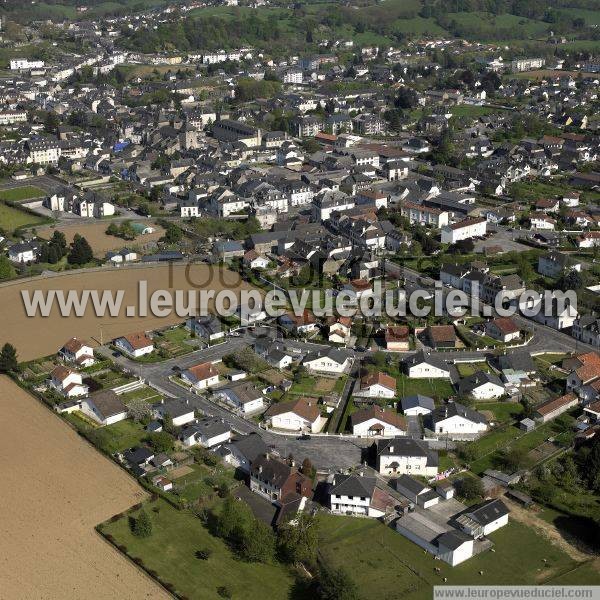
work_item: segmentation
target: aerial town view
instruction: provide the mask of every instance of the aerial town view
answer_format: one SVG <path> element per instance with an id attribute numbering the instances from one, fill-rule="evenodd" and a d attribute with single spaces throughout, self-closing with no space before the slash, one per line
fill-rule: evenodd
<path id="1" fill-rule="evenodd" d="M 600 600 L 600 0 L 5 0 L 0 6 L 0 473 L 0 600 L 415 600 L 537 598 Z"/>

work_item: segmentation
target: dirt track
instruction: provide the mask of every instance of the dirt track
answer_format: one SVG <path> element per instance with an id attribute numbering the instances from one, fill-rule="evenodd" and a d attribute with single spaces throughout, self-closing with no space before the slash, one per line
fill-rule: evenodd
<path id="1" fill-rule="evenodd" d="M 138 306 L 137 297 L 138 281 L 147 280 L 149 294 L 158 289 L 170 290 L 169 265 L 164 264 L 137 268 L 108 268 L 96 271 L 72 272 L 55 277 L 39 278 L 26 282 L 16 281 L 10 285 L 0 286 L 0 311 L 3 321 L 0 330 L 0 345 L 10 341 L 17 349 L 20 361 L 29 360 L 54 353 L 72 336 L 99 342 L 101 335 L 104 342 L 121 335 L 183 322 L 184 318 L 173 313 L 167 317 L 160 318 L 151 315 L 144 317 L 125 317 L 125 310 L 128 305 Z M 101 318 L 97 317 L 90 302 L 83 317 L 62 318 L 55 305 L 49 317 L 28 317 L 23 306 L 21 290 L 43 290 L 125 290 L 124 299 L 119 316 L 111 317 L 107 315 Z M 239 289 L 239 279 L 235 273 L 215 267 L 211 278 L 209 266 L 198 264 L 191 267 L 191 281 L 197 285 L 217 291 L 223 288 Z M 185 265 L 174 265 L 173 270 L 173 290 L 185 290 L 192 289 L 186 278 Z"/>
<path id="2" fill-rule="evenodd" d="M 6 377 L 0 377 L 0 452 L 3 458 L 2 479 L 2 495 L 3 517 L 0 521 L 0 598 L 14 600 L 58 599 L 63 600 L 120 600 L 165 599 L 170 597 L 96 534 L 93 528 L 96 524 L 140 501 L 145 494 L 134 481 L 80 438 L 65 424 Z"/>

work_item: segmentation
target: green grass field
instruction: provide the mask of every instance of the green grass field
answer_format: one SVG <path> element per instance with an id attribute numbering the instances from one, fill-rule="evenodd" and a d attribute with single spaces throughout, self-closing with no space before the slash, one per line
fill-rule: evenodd
<path id="1" fill-rule="evenodd" d="M 497 584 L 542 584 L 554 579 L 563 577 L 568 581 L 584 584 L 596 584 L 600 582 L 600 574 L 589 567 L 587 563 L 578 563 L 533 530 L 517 522 L 511 522 L 490 536 L 495 545 L 495 553 L 485 552 L 456 567 L 452 567 L 441 561 L 437 561 L 419 547 L 390 528 L 376 521 L 364 519 L 323 515 L 319 517 L 321 538 L 320 549 L 324 559 L 336 567 L 344 566 L 356 583 L 362 598 L 406 598 L 412 600 L 431 599 L 433 585 L 443 585 L 443 577 L 447 578 L 447 585 L 476 584 L 486 585 Z M 440 569 L 439 573 L 434 572 L 436 567 Z M 542 557 L 548 561 L 545 566 Z"/>
<path id="2" fill-rule="evenodd" d="M 11 201 L 21 201 L 45 196 L 45 192 L 37 186 L 26 185 L 25 186 L 17 187 L 0 191 L 0 200 Z"/>
<path id="3" fill-rule="evenodd" d="M 404 374 L 397 375 L 397 394 L 401 397 L 420 394 L 439 399 L 445 399 L 453 395 L 454 391 L 449 380 L 445 379 L 418 379 L 410 378 Z"/>
<path id="4" fill-rule="evenodd" d="M 130 530 L 127 517 L 121 519 L 114 523 L 105 523 L 103 533 L 112 535 L 117 544 L 126 546 L 129 557 L 142 558 L 145 568 L 155 571 L 162 580 L 172 584 L 180 594 L 192 599 L 203 600 L 219 600 L 217 589 L 222 586 L 229 588 L 233 598 L 252 600 L 262 600 L 266 598 L 277 600 L 300 597 L 291 594 L 294 587 L 294 580 L 288 569 L 278 564 L 268 565 L 257 563 L 248 563 L 238 560 L 222 540 L 211 535 L 198 518 L 188 511 L 178 511 L 161 499 L 152 505 L 159 511 L 147 508 L 154 528 L 150 538 L 141 539 L 133 536 Z M 209 549 L 213 552 L 207 561 L 195 558 L 195 551 Z"/>
<path id="5" fill-rule="evenodd" d="M 116 452 L 120 452 L 140 444 L 142 439 L 148 435 L 141 424 L 129 419 L 110 425 L 103 427 L 92 427 L 87 421 L 79 417 L 77 412 L 70 415 L 65 415 L 65 418 L 74 425 L 79 430 L 86 433 L 92 442 L 101 450 L 107 453 L 112 454 Z"/>
<path id="6" fill-rule="evenodd" d="M 496 422 L 503 423 L 516 420 L 523 411 L 523 407 L 520 403 L 500 402 L 479 402 L 475 404 L 475 409 L 482 411 L 489 411 L 493 413 Z"/>
<path id="7" fill-rule="evenodd" d="M 42 224 L 46 222 L 44 218 L 8 205 L 0 201 L 0 228 L 8 233 L 11 233 L 17 229 L 28 226 L 34 226 Z"/>

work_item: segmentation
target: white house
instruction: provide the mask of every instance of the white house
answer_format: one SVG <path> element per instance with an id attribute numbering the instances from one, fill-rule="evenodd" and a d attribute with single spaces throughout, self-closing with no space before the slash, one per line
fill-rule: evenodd
<path id="1" fill-rule="evenodd" d="M 170 399 L 155 405 L 155 410 L 156 416 L 162 418 L 163 420 L 168 416 L 172 421 L 172 423 L 176 428 L 192 422 L 195 420 L 195 408 L 188 400 L 174 399 Z"/>
<path id="2" fill-rule="evenodd" d="M 310 432 L 315 433 L 319 432 L 324 424 L 325 420 L 321 415 L 316 399 L 300 397 L 300 398 L 286 402 L 282 402 L 274 404 L 265 412 L 265 418 L 267 422 L 272 428 L 290 431 L 305 432 Z"/>
<path id="3" fill-rule="evenodd" d="M 487 502 L 481 505 L 477 508 L 458 517 L 457 521 L 464 532 L 476 538 L 480 538 L 486 536 L 507 524 L 508 522 L 509 511 L 505 504 L 499 499 L 495 499 Z"/>
<path id="4" fill-rule="evenodd" d="M 330 348 L 314 352 L 308 353 L 303 359 L 302 364 L 311 371 L 330 373 L 341 375 L 347 370 L 350 365 L 350 358 L 342 352 L 334 348 Z"/>
<path id="5" fill-rule="evenodd" d="M 35 261 L 37 257 L 39 248 L 36 244 L 27 242 L 10 245 L 8 252 L 9 260 L 19 263 L 27 263 Z"/>
<path id="6" fill-rule="evenodd" d="M 359 390 L 354 392 L 355 396 L 374 398 L 383 398 L 390 399 L 395 397 L 396 393 L 396 379 L 382 372 L 375 372 L 363 377 L 360 382 Z"/>
<path id="7" fill-rule="evenodd" d="M 513 319 L 509 317 L 499 317 L 488 321 L 485 325 L 485 330 L 488 336 L 505 343 L 518 339 L 521 333 L 519 326 L 515 323 Z"/>
<path id="8" fill-rule="evenodd" d="M 219 374 L 217 369 L 211 362 L 205 362 L 191 367 L 181 372 L 181 379 L 192 386 L 196 389 L 201 390 L 206 389 L 219 383 Z"/>
<path id="9" fill-rule="evenodd" d="M 221 326 L 220 320 L 215 315 L 207 315 L 190 318 L 186 322 L 186 328 L 195 335 L 200 338 L 208 339 L 210 341 L 214 341 L 222 338 L 226 335 Z"/>
<path id="10" fill-rule="evenodd" d="M 263 395 L 252 383 L 240 381 L 226 387 L 218 390 L 217 395 L 231 404 L 237 409 L 241 411 L 245 414 L 255 413 L 261 410 L 264 406 L 264 400 Z"/>
<path id="11" fill-rule="evenodd" d="M 495 374 L 482 371 L 478 371 L 460 380 L 458 384 L 458 391 L 461 396 L 470 396 L 477 400 L 488 400 L 500 398 L 505 394 L 505 389 L 499 377 Z"/>
<path id="12" fill-rule="evenodd" d="M 435 404 L 432 398 L 418 394 L 414 395 L 401 398 L 401 405 L 402 411 L 405 415 L 410 416 L 426 415 L 431 413 L 435 408 Z"/>
<path id="13" fill-rule="evenodd" d="M 82 396 L 88 393 L 88 387 L 82 383 L 82 376 L 77 372 L 62 365 L 59 365 L 54 368 L 50 374 L 50 379 L 49 383 L 51 387 L 64 396 L 70 398 L 78 396 Z"/>
<path id="14" fill-rule="evenodd" d="M 442 227 L 441 232 L 441 243 L 454 244 L 459 241 L 469 239 L 486 236 L 487 228 L 487 220 L 484 218 L 468 218 L 460 222 Z"/>
<path id="15" fill-rule="evenodd" d="M 86 398 L 81 401 L 81 411 L 89 417 L 104 426 L 114 424 L 127 418 L 128 411 L 125 405 L 113 390 L 103 390 L 95 393 Z"/>
<path id="16" fill-rule="evenodd" d="M 450 435 L 475 434 L 482 433 L 488 429 L 488 424 L 486 418 L 480 413 L 461 404 L 454 402 L 448 402 L 448 403 L 435 409 L 432 414 L 433 427 L 434 433 Z"/>
<path id="17" fill-rule="evenodd" d="M 385 503 L 379 503 L 377 482 L 375 477 L 369 476 L 361 473 L 348 475 L 339 473 L 334 475 L 329 488 L 329 500 L 331 512 L 337 514 L 379 518 L 385 515 Z"/>
<path id="18" fill-rule="evenodd" d="M 353 435 L 360 436 L 401 436 L 406 435 L 406 423 L 403 417 L 393 411 L 384 409 L 377 405 L 373 405 L 364 409 L 357 411 L 351 415 L 351 422 Z"/>
<path id="19" fill-rule="evenodd" d="M 438 550 L 437 555 L 440 559 L 453 566 L 457 565 L 472 557 L 474 552 L 474 540 L 467 534 L 459 530 L 451 530 L 440 535 L 437 540 Z"/>
<path id="20" fill-rule="evenodd" d="M 410 378 L 450 378 L 450 370 L 447 364 L 441 359 L 435 358 L 421 351 L 405 359 L 403 364 L 407 374 Z"/>
<path id="21" fill-rule="evenodd" d="M 425 509 L 438 504 L 440 500 L 439 494 L 422 482 L 407 474 L 402 474 L 399 478 L 394 481 L 394 486 L 396 490 L 417 505 Z"/>
<path id="22" fill-rule="evenodd" d="M 530 216 L 530 230 L 554 230 L 556 225 L 556 220 L 544 214 L 539 213 L 535 213 Z"/>
<path id="23" fill-rule="evenodd" d="M 429 449 L 426 443 L 406 437 L 396 437 L 396 438 L 376 441 L 376 468 L 383 475 L 394 475 L 411 474 L 426 477 L 431 477 L 437 475 L 439 462 L 437 452 Z"/>
<path id="24" fill-rule="evenodd" d="M 139 332 L 116 338 L 114 341 L 115 346 L 120 350 L 133 357 L 138 358 L 154 351 L 154 345 L 151 339 L 143 332 Z"/>
<path id="25" fill-rule="evenodd" d="M 59 355 L 64 361 L 78 364 L 83 367 L 91 366 L 95 361 L 92 347 L 87 343 L 74 337 L 67 341 L 58 353 Z"/>
<path id="26" fill-rule="evenodd" d="M 222 419 L 213 417 L 199 420 L 185 425 L 181 430 L 179 434 L 180 441 L 186 446 L 201 445 L 208 448 L 211 448 L 230 441 L 231 437 L 231 428 Z"/>

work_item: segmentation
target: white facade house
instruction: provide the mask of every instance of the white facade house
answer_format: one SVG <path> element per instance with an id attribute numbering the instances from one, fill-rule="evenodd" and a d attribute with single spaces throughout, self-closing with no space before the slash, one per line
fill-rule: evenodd
<path id="1" fill-rule="evenodd" d="M 483 218 L 473 218 L 469 219 L 466 219 L 460 222 L 442 227 L 441 232 L 441 242 L 443 243 L 454 244 L 459 241 L 469 239 L 486 236 L 487 228 L 487 220 Z"/>
<path id="2" fill-rule="evenodd" d="M 68 398 L 82 396 L 88 393 L 88 386 L 83 384 L 81 374 L 69 368 L 60 365 L 55 367 L 51 373 L 49 382 L 50 386 L 60 394 Z"/>
<path id="3" fill-rule="evenodd" d="M 216 394 L 239 410 L 245 414 L 255 413 L 263 409 L 265 403 L 263 395 L 254 385 L 248 382 L 240 381 L 225 388 L 219 389 Z"/>
<path id="4" fill-rule="evenodd" d="M 83 367 L 91 366 L 95 362 L 93 349 L 85 342 L 76 338 L 71 338 L 59 351 L 58 353 L 61 358 L 67 362 L 75 363 Z"/>
<path id="5" fill-rule="evenodd" d="M 127 408 L 114 391 L 110 390 L 104 390 L 95 393 L 81 401 L 81 411 L 86 415 L 102 425 L 110 425 L 126 419 L 128 413 Z"/>
<path id="6" fill-rule="evenodd" d="M 179 438 L 183 445 L 188 447 L 198 445 L 210 448 L 229 442 L 231 438 L 231 428 L 221 418 L 205 418 L 185 425 L 181 430 L 179 434 Z"/>
<path id="7" fill-rule="evenodd" d="M 451 531 L 443 534 L 437 539 L 438 549 L 437 556 L 442 560 L 452 566 L 460 564 L 473 556 L 474 552 L 474 539 L 460 531 Z"/>
<path id="8" fill-rule="evenodd" d="M 114 344 L 118 349 L 135 358 L 138 358 L 154 351 L 154 345 L 151 339 L 144 332 L 139 332 L 114 339 Z"/>
<path id="9" fill-rule="evenodd" d="M 357 411 L 351 415 L 351 422 L 353 435 L 360 436 L 384 436 L 386 437 L 406 435 L 406 423 L 403 417 L 394 411 L 390 410 L 386 410 L 377 405 L 373 405 L 365 409 Z"/>
<path id="10" fill-rule="evenodd" d="M 403 362 L 406 372 L 410 378 L 450 378 L 450 370 L 446 363 L 423 352 L 418 353 L 404 360 Z"/>
<path id="11" fill-rule="evenodd" d="M 482 371 L 478 371 L 460 380 L 458 386 L 458 391 L 461 396 L 469 396 L 477 400 L 490 400 L 502 397 L 505 393 L 505 388 L 499 377 L 494 374 Z"/>
<path id="12" fill-rule="evenodd" d="M 26 58 L 22 58 L 18 59 L 10 59 L 10 70 L 20 70 L 43 69 L 45 66 L 45 62 L 42 60 L 30 60 Z"/>
<path id="13" fill-rule="evenodd" d="M 188 384 L 198 390 L 203 390 L 218 384 L 219 382 L 219 374 L 217 369 L 211 362 L 205 362 L 191 367 L 181 372 L 181 379 Z"/>
<path id="14" fill-rule="evenodd" d="M 426 443 L 406 437 L 379 440 L 376 445 L 376 468 L 383 475 L 397 475 L 409 474 L 427 477 L 434 477 L 438 472 L 438 466 L 439 462 L 437 452 L 429 449 Z"/>
<path id="15" fill-rule="evenodd" d="M 396 393 L 396 379 L 382 372 L 377 372 L 366 376 L 361 379 L 359 389 L 353 393 L 356 396 L 371 398 L 381 398 L 390 399 L 395 397 Z"/>
<path id="16" fill-rule="evenodd" d="M 265 418 L 270 427 L 287 431 L 316 433 L 320 431 L 324 423 L 325 419 L 321 417 L 320 410 L 315 399 L 309 398 L 300 398 L 286 402 L 281 402 L 273 405 L 265 412 Z"/>
<path id="17" fill-rule="evenodd" d="M 331 512 L 337 514 L 378 518 L 382 517 L 385 513 L 383 506 L 376 506 L 373 502 L 376 491 L 376 481 L 375 477 L 365 475 L 361 473 L 349 475 L 341 474 L 335 474 L 330 485 L 329 498 Z"/>
<path id="18" fill-rule="evenodd" d="M 458 435 L 469 434 L 467 435 L 483 433 L 488 429 L 488 424 L 486 419 L 481 413 L 455 402 L 450 402 L 435 409 L 432 414 L 434 430 L 437 434 Z"/>
<path id="19" fill-rule="evenodd" d="M 343 374 L 348 368 L 350 364 L 350 360 L 348 356 L 338 350 L 332 348 L 326 350 L 307 354 L 302 362 L 305 367 L 311 371 L 340 374 L 339 375 Z"/>
<path id="20" fill-rule="evenodd" d="M 31 243 L 26 242 L 15 244 L 9 247 L 8 252 L 9 260 L 19 263 L 29 263 L 36 260 L 38 253 L 38 246 Z"/>
<path id="21" fill-rule="evenodd" d="M 187 400 L 171 399 L 169 400 L 164 400 L 155 406 L 155 414 L 164 420 L 167 416 L 171 419 L 173 426 L 180 427 L 194 421 L 195 419 L 195 407 Z"/>

